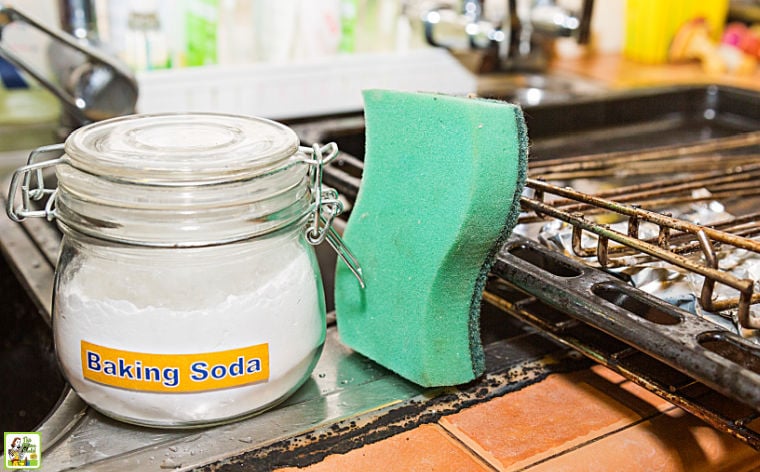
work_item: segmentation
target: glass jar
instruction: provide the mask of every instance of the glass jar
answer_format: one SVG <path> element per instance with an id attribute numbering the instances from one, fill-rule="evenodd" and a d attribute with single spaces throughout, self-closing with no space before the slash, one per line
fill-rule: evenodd
<path id="1" fill-rule="evenodd" d="M 107 415 L 134 424 L 167 427 L 188 427 L 226 422 L 265 410 L 285 399 L 309 377 L 325 341 L 325 310 L 321 280 L 312 245 L 326 238 L 346 254 L 330 228 L 331 218 L 341 210 L 335 192 L 321 187 L 321 167 L 338 154 L 335 145 L 303 149 L 291 128 L 262 118 L 209 114 L 129 116 L 88 125 L 70 134 L 60 158 L 27 165 L 15 173 L 7 210 L 16 221 L 31 216 L 55 218 L 63 235 L 54 288 L 53 326 L 57 355 L 66 378 L 85 402 Z M 57 190 L 45 189 L 41 168 L 55 165 Z M 52 193 L 43 210 L 31 208 L 30 202 Z M 17 208 L 15 194 L 20 185 L 23 203 Z"/>

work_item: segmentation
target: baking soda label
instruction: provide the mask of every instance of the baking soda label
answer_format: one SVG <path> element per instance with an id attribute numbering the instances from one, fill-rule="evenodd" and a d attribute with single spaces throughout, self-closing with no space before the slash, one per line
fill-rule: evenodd
<path id="1" fill-rule="evenodd" d="M 269 380 L 269 346 L 265 343 L 242 348 L 208 353 L 190 354 L 155 354 L 120 350 L 98 345 L 81 340 L 81 365 L 84 378 L 93 382 L 129 390 L 178 393 L 207 391 L 240 386 Z"/>

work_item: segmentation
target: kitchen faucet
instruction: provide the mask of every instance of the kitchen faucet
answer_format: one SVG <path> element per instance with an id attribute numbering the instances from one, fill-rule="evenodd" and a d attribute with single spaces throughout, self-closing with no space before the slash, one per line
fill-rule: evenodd
<path id="1" fill-rule="evenodd" d="M 38 21 L 14 8 L 0 3 L 0 57 L 26 72 L 54 95 L 63 105 L 59 138 L 64 138 L 74 129 L 92 122 L 134 113 L 138 94 L 137 83 L 131 71 L 124 65 L 97 48 L 97 34 L 94 11 L 90 0 L 71 0 L 60 2 L 61 21 L 65 31 L 49 28 Z M 3 28 L 14 22 L 25 23 L 52 38 L 50 57 L 52 69 L 57 80 L 52 80 L 37 70 L 14 52 L 2 44 Z"/>
<path id="2" fill-rule="evenodd" d="M 547 43 L 555 37 L 574 37 L 580 45 L 589 42 L 593 0 L 583 0 L 580 12 L 572 12 L 558 5 L 555 0 L 532 0 L 518 4 L 518 0 L 507 0 L 505 12 L 493 18 L 485 18 L 484 2 L 480 0 L 464 0 L 461 13 L 449 6 L 438 7 L 425 12 L 422 17 L 426 39 L 431 45 L 443 47 L 459 52 L 479 52 L 482 56 L 479 73 L 500 70 L 543 70 L 547 65 Z"/>
<path id="3" fill-rule="evenodd" d="M 58 4 L 59 8 L 59 15 L 61 28 L 66 32 L 78 39 L 88 41 L 86 42 L 95 43 L 99 40 L 96 15 L 93 0 L 59 0 Z"/>

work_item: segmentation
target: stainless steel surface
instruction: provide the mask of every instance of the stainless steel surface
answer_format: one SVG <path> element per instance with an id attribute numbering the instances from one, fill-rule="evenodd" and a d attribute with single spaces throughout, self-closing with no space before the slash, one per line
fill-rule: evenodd
<path id="1" fill-rule="evenodd" d="M 307 384 L 280 406 L 264 414 L 228 425 L 203 430 L 179 431 L 154 430 L 126 425 L 107 418 L 90 409 L 65 438 L 46 451 L 44 457 L 46 470 L 59 470 L 87 465 L 87 470 L 160 470 L 168 468 L 186 470 L 234 456 L 313 430 L 318 427 L 385 407 L 419 395 L 423 389 L 400 378 L 340 345 L 335 328 L 330 328 L 321 360 Z"/>
<path id="2" fill-rule="evenodd" d="M 4 259 L 0 257 L 0 292 L 3 297 L 2 311 L 0 309 L 0 322 L 4 330 L 0 345 L 0 380 L 2 387 L 0 391 L 0 422 L 8 431 L 27 431 L 44 420 L 50 411 L 55 408 L 65 391 L 65 382 L 60 373 L 54 352 L 52 333 L 47 315 L 43 315 L 43 309 L 33 301 L 34 296 L 24 285 L 23 280 Z M 36 275 L 41 273 L 30 268 L 30 272 Z M 39 263 L 32 259 L 29 263 Z"/>
<path id="3" fill-rule="evenodd" d="M 137 83 L 129 69 L 124 65 L 85 42 L 66 33 L 48 27 L 13 7 L 0 4 L 0 33 L 5 26 L 15 22 L 24 23 L 50 37 L 54 40 L 54 46 L 62 47 L 51 57 L 55 61 L 61 61 L 53 66 L 59 77 L 60 84 L 56 84 L 14 52 L 0 44 L 0 56 L 27 73 L 56 96 L 74 122 L 65 124 L 74 128 L 90 122 L 133 113 L 137 99 Z"/>
<path id="4" fill-rule="evenodd" d="M 27 223 L 21 226 L 6 218 L 0 218 L 0 231 L 3 235 L 2 253 L 9 260 L 14 269 L 19 275 L 19 279 L 45 318 L 46 324 L 50 324 L 50 314 L 52 310 L 53 278 L 55 261 L 57 257 L 57 248 L 52 254 L 41 252 L 40 248 L 25 230 L 31 226 Z M 52 261 L 47 257 L 54 256 Z M 35 224 L 30 222 L 32 229 Z"/>
<path id="5" fill-rule="evenodd" d="M 56 446 L 58 442 L 65 438 L 87 413 L 87 406 L 74 391 L 67 387 L 65 390 L 60 402 L 54 408 L 51 413 L 35 430 L 41 434 L 42 451 L 45 452 Z"/>
<path id="6" fill-rule="evenodd" d="M 580 98 L 597 96 L 609 91 L 607 87 L 599 82 L 586 78 L 568 74 L 554 73 L 550 74 L 530 73 L 494 73 L 478 76 L 477 94 L 481 97 L 505 100 L 529 107 L 539 105 L 563 103 L 576 100 Z"/>

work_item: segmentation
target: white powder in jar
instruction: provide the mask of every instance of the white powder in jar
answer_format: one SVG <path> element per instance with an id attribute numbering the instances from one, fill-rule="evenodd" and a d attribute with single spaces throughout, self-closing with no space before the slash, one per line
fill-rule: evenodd
<path id="1" fill-rule="evenodd" d="M 325 337 L 323 294 L 313 255 L 303 241 L 293 235 L 240 244 L 189 250 L 153 250 L 153 258 L 139 252 L 145 248 L 115 252 L 111 248 L 95 251 L 85 246 L 66 266 L 72 269 L 59 277 L 55 307 L 54 329 L 57 353 L 65 374 L 76 391 L 84 400 L 106 414 L 131 422 L 150 425 L 177 426 L 217 422 L 245 415 L 278 403 L 307 379 L 319 355 Z M 269 377 L 266 381 L 210 391 L 165 393 L 119 388 L 94 382 L 83 377 L 81 341 L 118 350 L 155 354 L 199 354 L 230 350 L 267 343 L 269 355 Z"/>

